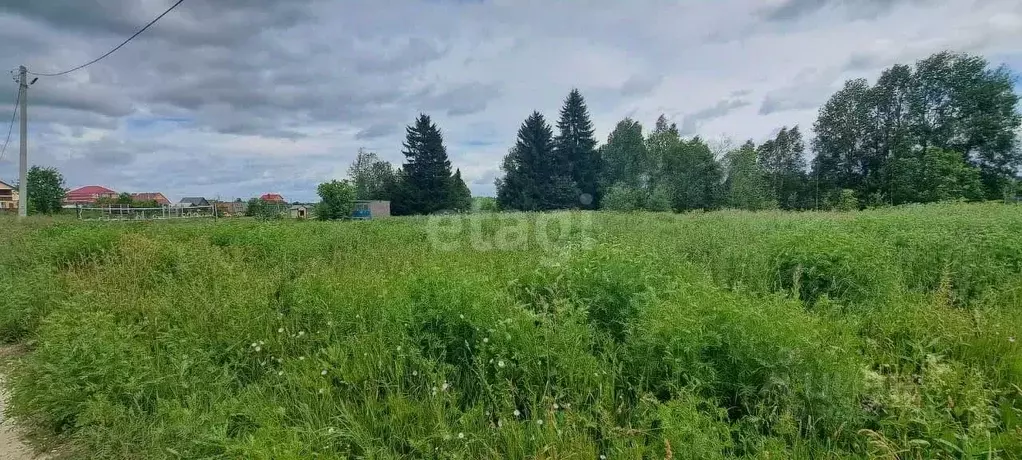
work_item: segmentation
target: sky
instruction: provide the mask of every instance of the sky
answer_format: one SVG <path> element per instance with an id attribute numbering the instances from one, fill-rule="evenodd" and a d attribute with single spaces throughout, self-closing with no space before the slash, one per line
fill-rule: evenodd
<path id="1" fill-rule="evenodd" d="M 186 196 L 246 198 L 270 192 L 283 194 L 289 201 L 314 201 L 317 183 L 342 178 L 361 146 L 398 165 L 406 126 L 420 113 L 429 114 L 443 132 L 449 156 L 475 195 L 493 195 L 501 159 L 513 144 L 519 124 L 536 109 L 553 123 L 569 90 L 577 87 L 586 99 L 598 137 L 602 142 L 620 119 L 629 116 L 650 127 L 660 113 L 677 123 L 685 136 L 699 135 L 714 142 L 764 141 L 782 126 L 800 125 L 809 135 L 818 107 L 849 78 L 876 78 L 886 66 L 912 62 L 942 50 L 973 53 L 1022 73 L 1022 3 L 1017 0 L 687 0 L 187 0 L 141 36 L 101 62 L 63 77 L 41 78 L 29 89 L 29 164 L 57 167 L 70 187 L 101 184 L 120 192 L 162 192 L 174 201 Z M 173 0 L 0 1 L 0 68 L 14 70 L 21 64 L 36 72 L 60 72 L 100 56 L 170 6 Z M 17 175 L 18 127 L 0 164 L 0 180 L 13 182 Z M 0 130 L 12 114 L 17 83 L 0 80 Z"/>

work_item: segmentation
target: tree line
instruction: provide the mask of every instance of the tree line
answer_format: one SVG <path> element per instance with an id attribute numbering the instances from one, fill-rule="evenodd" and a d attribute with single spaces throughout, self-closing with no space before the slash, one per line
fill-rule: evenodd
<path id="1" fill-rule="evenodd" d="M 821 107 L 812 129 L 815 136 L 807 144 L 800 126 L 781 127 L 773 137 L 758 145 L 750 139 L 738 146 L 726 140 L 710 144 L 699 136 L 683 138 L 676 125 L 661 115 L 647 133 L 641 123 L 628 117 L 618 123 L 602 146 L 598 144 L 584 98 L 576 88 L 568 94 L 553 127 L 539 111 L 529 115 L 518 129 L 516 141 L 501 163 L 502 176 L 496 180 L 496 206 L 502 210 L 537 211 L 564 209 L 594 209 L 670 211 L 729 208 L 757 210 L 855 209 L 872 206 L 952 200 L 981 200 L 1015 196 L 1022 153 L 1018 141 L 1020 118 L 1014 77 L 1006 67 L 991 67 L 983 57 L 941 51 L 910 66 L 899 64 L 884 70 L 874 85 L 863 79 L 850 80 Z M 404 165 L 396 169 L 373 154 L 361 150 L 349 172 L 357 199 L 390 199 L 395 214 L 428 214 L 444 210 L 465 211 L 473 202 L 458 170 L 453 173 L 439 129 L 424 114 L 407 131 Z"/>

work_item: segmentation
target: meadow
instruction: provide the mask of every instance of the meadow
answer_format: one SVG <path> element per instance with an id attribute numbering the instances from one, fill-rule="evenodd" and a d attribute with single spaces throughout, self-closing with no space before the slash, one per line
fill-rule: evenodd
<path id="1" fill-rule="evenodd" d="M 771 458 L 1022 458 L 1022 303 L 1022 206 L 989 203 L 912 206 L 847 213 L 719 212 L 697 214 L 599 213 L 520 214 L 343 222 L 237 220 L 92 224 L 58 220 L 0 221 L 0 339 L 26 347 L 10 374 L 13 414 L 43 433 L 56 434 L 84 458 L 232 458 L 272 459 L 349 458 Z"/>

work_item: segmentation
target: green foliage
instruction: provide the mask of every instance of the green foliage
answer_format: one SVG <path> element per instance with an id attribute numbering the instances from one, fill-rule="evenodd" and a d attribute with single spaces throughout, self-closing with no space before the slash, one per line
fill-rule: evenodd
<path id="1" fill-rule="evenodd" d="M 669 184 L 674 193 L 672 204 L 675 211 L 702 210 L 710 210 L 719 207 L 722 195 L 723 173 L 719 163 L 715 159 L 708 145 L 698 136 L 689 141 L 681 140 L 676 143 L 664 159 L 664 176 L 661 180 Z"/>
<path id="2" fill-rule="evenodd" d="M 652 170 L 642 131 L 642 124 L 628 117 L 619 122 L 608 138 L 607 143 L 600 147 L 600 157 L 602 162 L 601 179 L 601 185 L 608 189 L 615 184 L 621 183 L 634 188 L 642 187 L 648 183 Z"/>
<path id="3" fill-rule="evenodd" d="M 319 184 L 317 188 L 317 192 L 320 197 L 321 201 L 316 207 L 315 212 L 317 219 L 324 220 L 333 220 L 350 218 L 354 212 L 355 190 L 348 181 L 340 181 L 335 180 L 328 182 Z"/>
<path id="4" fill-rule="evenodd" d="M 523 123 L 518 132 L 516 144 L 504 158 L 502 166 L 505 176 L 496 181 L 497 199 L 502 209 L 529 211 L 571 208 L 577 205 L 578 193 L 570 174 L 567 164 L 557 158 L 552 131 L 540 112 L 533 112 Z"/>
<path id="5" fill-rule="evenodd" d="M 767 183 L 771 190 L 771 194 L 782 209 L 790 210 L 795 209 L 805 209 L 810 207 L 806 187 L 806 160 L 804 156 L 805 148 L 799 126 L 789 129 L 783 126 L 774 138 L 763 143 L 757 150 L 757 159 L 766 177 Z"/>
<path id="6" fill-rule="evenodd" d="M 477 212 L 482 212 L 486 213 L 491 212 L 496 212 L 500 210 L 500 206 L 498 200 L 493 197 L 472 197 L 472 211 Z"/>
<path id="7" fill-rule="evenodd" d="M 613 211 L 633 211 L 643 206 L 641 192 L 635 188 L 622 183 L 617 183 L 610 187 L 604 194 L 602 205 L 603 209 Z"/>
<path id="8" fill-rule="evenodd" d="M 982 57 L 942 52 L 920 61 L 913 67 L 898 65 L 886 69 L 873 87 L 864 79 L 851 80 L 822 107 L 815 125 L 814 149 L 817 153 L 813 174 L 825 195 L 836 189 L 851 189 L 861 198 L 881 194 L 896 202 L 913 198 L 905 188 L 923 184 L 903 176 L 916 160 L 929 166 L 930 174 L 948 175 L 929 178 L 941 182 L 959 182 L 964 165 L 950 165 L 951 155 L 933 154 L 931 150 L 957 153 L 959 162 L 977 168 L 982 182 L 982 196 L 989 199 L 999 198 L 1004 183 L 1011 178 L 1022 159 L 1016 132 L 1022 121 L 1018 108 L 1019 97 L 1014 91 L 1014 78 L 1006 68 L 990 68 Z M 974 179 L 968 178 L 969 187 L 973 186 Z"/>
<path id="9" fill-rule="evenodd" d="M 277 219 L 283 218 L 287 211 L 286 207 L 278 203 L 270 202 L 264 200 L 260 198 L 253 198 L 248 201 L 245 213 L 247 217 L 254 217 L 262 220 Z"/>
<path id="10" fill-rule="evenodd" d="M 390 163 L 380 159 L 376 154 L 360 148 L 355 160 L 349 168 L 348 173 L 357 200 L 392 200 L 390 194 L 395 178 L 393 168 Z"/>
<path id="11" fill-rule="evenodd" d="M 753 143 L 749 140 L 742 148 L 726 153 L 724 160 L 726 167 L 726 178 L 724 183 L 725 205 L 731 208 L 753 210 L 760 210 L 776 208 L 775 193 L 770 187 L 769 179 L 757 158 L 757 151 Z"/>
<path id="12" fill-rule="evenodd" d="M 851 211 L 858 210 L 860 206 L 860 203 L 853 190 L 849 189 L 841 189 L 835 196 L 833 202 L 833 208 L 834 210 L 846 212 Z"/>
<path id="13" fill-rule="evenodd" d="M 961 155 L 955 152 L 932 147 L 917 155 L 911 154 L 895 158 L 888 163 L 891 186 L 891 199 L 894 204 L 911 203 L 923 203 L 961 199 L 976 200 L 983 198 L 983 186 L 979 169 L 963 161 Z"/>
<path id="14" fill-rule="evenodd" d="M 28 189 L 27 206 L 28 212 L 32 214 L 53 214 L 59 212 L 67 190 L 62 175 L 54 168 L 44 168 L 37 166 L 33 166 L 28 170 L 26 180 Z"/>
<path id="15" fill-rule="evenodd" d="M 90 458 L 600 458 L 1019 458 L 1022 405 L 1022 345 L 1017 340 L 1022 317 L 1022 216 L 1014 205 L 938 203 L 846 213 L 715 212 L 684 215 L 572 212 L 480 215 L 481 234 L 464 233 L 457 253 L 431 246 L 421 218 L 387 219 L 353 225 L 313 222 L 239 220 L 93 224 L 42 219 L 0 220 L 0 287 L 0 339 L 33 344 L 8 373 L 12 388 L 11 415 L 76 444 Z M 595 225 L 573 229 L 554 246 L 532 239 L 514 249 L 473 250 L 472 239 L 505 239 L 509 227 L 522 225 L 528 233 L 589 217 Z"/>

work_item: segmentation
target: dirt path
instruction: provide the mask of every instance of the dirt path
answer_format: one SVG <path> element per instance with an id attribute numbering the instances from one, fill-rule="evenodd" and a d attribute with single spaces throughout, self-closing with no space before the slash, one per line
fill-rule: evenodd
<path id="1" fill-rule="evenodd" d="M 3 375 L 0 373 L 0 459 L 7 460 L 41 460 L 49 458 L 45 455 L 35 455 L 33 449 L 25 444 L 22 439 L 21 431 L 12 419 L 8 418 L 5 413 L 9 394 L 6 388 L 6 382 Z"/>

